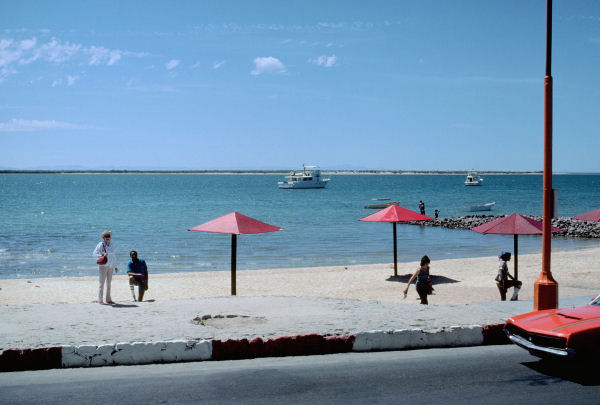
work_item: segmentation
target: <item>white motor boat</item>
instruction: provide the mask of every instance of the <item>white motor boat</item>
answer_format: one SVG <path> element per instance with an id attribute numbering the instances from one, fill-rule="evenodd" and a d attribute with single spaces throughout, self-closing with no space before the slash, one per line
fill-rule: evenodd
<path id="1" fill-rule="evenodd" d="M 495 204 L 495 202 L 490 202 L 488 203 L 476 204 L 467 206 L 463 206 L 462 209 L 465 211 L 473 212 L 480 211 L 491 211 Z"/>
<path id="2" fill-rule="evenodd" d="M 321 172 L 318 166 L 308 166 L 302 165 L 302 171 L 291 171 L 289 175 L 285 176 L 286 180 L 278 182 L 278 187 L 281 189 L 300 189 L 321 188 L 325 188 L 330 179 L 321 177 Z"/>
<path id="3" fill-rule="evenodd" d="M 478 173 L 474 171 L 469 171 L 467 175 L 466 179 L 464 183 L 467 186 L 480 186 L 483 181 L 483 178 L 479 177 Z"/>

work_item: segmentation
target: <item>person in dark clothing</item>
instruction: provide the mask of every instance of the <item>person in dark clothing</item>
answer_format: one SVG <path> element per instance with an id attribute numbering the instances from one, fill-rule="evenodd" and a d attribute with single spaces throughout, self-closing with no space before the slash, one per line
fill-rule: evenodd
<path id="1" fill-rule="evenodd" d="M 146 290 L 148 290 L 148 274 L 146 262 L 142 259 L 138 258 L 138 254 L 135 250 L 131 250 L 130 255 L 131 259 L 128 264 L 128 268 L 129 282 L 132 295 L 134 301 L 136 301 L 134 290 L 134 286 L 138 285 L 138 297 L 137 301 L 143 301 L 143 297 Z"/>
<path id="2" fill-rule="evenodd" d="M 420 267 L 411 277 L 406 287 L 403 292 L 406 298 L 408 291 L 409 287 L 415 278 L 417 279 L 416 288 L 421 301 L 421 304 L 428 305 L 428 301 L 427 296 L 429 294 L 431 282 L 430 277 L 429 271 L 430 267 L 430 259 L 426 255 L 421 258 Z"/>
<path id="3" fill-rule="evenodd" d="M 421 200 L 420 199 L 419 206 L 419 207 L 421 215 L 426 215 L 425 212 L 425 205 L 423 201 Z"/>
<path id="4" fill-rule="evenodd" d="M 435 218 L 438 218 L 439 217 L 439 213 L 440 211 L 436 209 L 435 208 L 434 213 Z"/>

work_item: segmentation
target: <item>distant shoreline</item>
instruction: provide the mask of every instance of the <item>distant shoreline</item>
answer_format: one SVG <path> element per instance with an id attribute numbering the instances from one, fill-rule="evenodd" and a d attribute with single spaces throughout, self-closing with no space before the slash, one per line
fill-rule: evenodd
<path id="1" fill-rule="evenodd" d="M 0 174 L 173 174 L 218 175 L 286 175 L 291 171 L 287 170 L 0 170 Z M 402 170 L 322 170 L 322 173 L 328 175 L 464 175 L 469 171 L 424 171 Z M 542 175 L 543 171 L 478 171 L 478 173 L 485 175 Z M 556 172 L 552 175 L 598 175 L 600 173 L 576 172 Z"/>

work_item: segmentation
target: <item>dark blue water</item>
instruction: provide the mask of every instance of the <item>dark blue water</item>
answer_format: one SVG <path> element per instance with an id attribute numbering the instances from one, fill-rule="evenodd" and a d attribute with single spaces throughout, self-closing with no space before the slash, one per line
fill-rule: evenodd
<path id="1" fill-rule="evenodd" d="M 359 219 L 374 212 L 362 207 L 373 198 L 390 198 L 406 208 L 418 211 L 418 200 L 424 200 L 428 216 L 439 208 L 442 217 L 466 215 L 460 207 L 471 204 L 496 201 L 492 214 L 542 214 L 542 175 L 487 175 L 483 187 L 464 187 L 464 175 L 333 175 L 328 188 L 319 190 L 278 190 L 277 183 L 283 176 L 266 175 L 70 174 L 0 174 L 0 278 L 80 276 L 96 274 L 97 268 L 91 253 L 104 229 L 112 230 L 122 268 L 127 263 L 129 250 L 136 249 L 148 262 L 152 272 L 172 272 L 229 270 L 231 236 L 186 231 L 191 227 L 235 211 L 283 228 L 282 232 L 238 236 L 238 269 L 246 269 L 378 263 L 390 263 L 392 259 L 392 224 L 358 222 Z M 408 225 L 398 225 L 398 260 L 415 262 L 425 253 L 433 259 L 496 255 L 500 250 L 512 250 L 513 236 L 483 235 L 470 231 Z M 559 216 L 572 216 L 598 208 L 600 204 L 600 175 L 554 175 L 554 188 L 559 190 Z M 553 249 L 570 249 L 600 245 L 600 241 L 554 238 Z M 541 248 L 541 236 L 520 236 L 519 253 L 538 252 Z"/>

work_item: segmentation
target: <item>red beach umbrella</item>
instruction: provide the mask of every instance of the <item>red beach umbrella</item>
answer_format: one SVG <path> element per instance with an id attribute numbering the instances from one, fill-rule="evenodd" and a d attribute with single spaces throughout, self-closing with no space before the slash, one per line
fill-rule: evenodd
<path id="1" fill-rule="evenodd" d="M 397 276 L 397 237 L 396 224 L 399 222 L 406 222 L 424 220 L 432 220 L 432 218 L 407 209 L 394 204 L 375 213 L 361 219 L 359 221 L 374 222 L 387 222 L 393 224 L 393 235 L 394 247 L 393 251 L 394 255 L 394 276 Z"/>
<path id="2" fill-rule="evenodd" d="M 244 234 L 252 234 L 272 232 L 282 230 L 282 228 L 276 227 L 246 216 L 237 212 L 233 212 L 226 215 L 197 226 L 188 229 L 188 231 L 196 231 L 216 233 L 224 233 L 232 235 L 231 272 L 231 295 L 236 295 L 236 263 L 237 235 Z"/>
<path id="3" fill-rule="evenodd" d="M 519 214 L 515 213 L 473 228 L 470 230 L 484 234 L 510 234 L 514 235 L 514 276 L 518 281 L 518 235 L 528 235 L 541 234 L 543 233 L 541 221 L 537 221 Z M 551 232 L 559 232 L 563 229 L 555 227 L 551 227 Z"/>
<path id="4" fill-rule="evenodd" d="M 586 213 L 573 217 L 573 219 L 591 221 L 600 221 L 600 209 L 598 209 L 593 211 Z"/>

